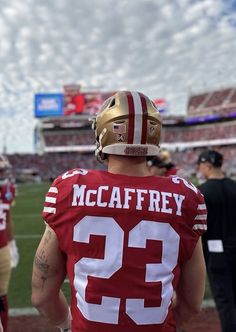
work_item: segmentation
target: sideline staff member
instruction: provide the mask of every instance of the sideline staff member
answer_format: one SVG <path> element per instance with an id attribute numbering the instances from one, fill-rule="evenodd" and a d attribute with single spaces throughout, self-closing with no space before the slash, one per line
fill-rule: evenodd
<path id="1" fill-rule="evenodd" d="M 219 314 L 223 332 L 231 332 L 236 331 L 236 182 L 226 177 L 221 168 L 223 161 L 223 155 L 216 151 L 212 150 L 208 150 L 201 153 L 198 159 L 198 171 L 208 180 L 199 186 L 200 191 L 203 193 L 208 211 L 208 229 L 203 238 L 203 246 L 209 280 Z"/>

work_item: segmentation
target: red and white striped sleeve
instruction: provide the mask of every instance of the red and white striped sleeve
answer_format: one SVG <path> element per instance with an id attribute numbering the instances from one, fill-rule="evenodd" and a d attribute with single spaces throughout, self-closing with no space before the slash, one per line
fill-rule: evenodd
<path id="1" fill-rule="evenodd" d="M 43 220 L 50 225 L 53 221 L 55 217 L 57 210 L 57 204 L 59 191 L 58 188 L 54 180 L 54 182 L 49 189 L 45 197 L 45 200 L 42 215 Z"/>
<path id="2" fill-rule="evenodd" d="M 201 235 L 206 231 L 207 231 L 207 210 L 203 195 L 202 195 L 199 191 L 197 196 L 198 198 L 198 202 L 197 206 L 196 215 L 194 219 L 193 228 L 193 230 L 197 232 L 200 236 Z"/>

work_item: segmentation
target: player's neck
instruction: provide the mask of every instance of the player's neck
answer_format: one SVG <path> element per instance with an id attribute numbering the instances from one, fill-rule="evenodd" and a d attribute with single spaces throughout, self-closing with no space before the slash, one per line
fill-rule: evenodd
<path id="1" fill-rule="evenodd" d="M 141 177 L 150 176 L 150 173 L 147 166 L 146 162 L 146 158 L 142 157 L 127 157 L 121 156 L 111 155 L 109 156 L 108 165 L 108 172 L 115 174 L 119 174 L 131 176 L 139 176 Z"/>

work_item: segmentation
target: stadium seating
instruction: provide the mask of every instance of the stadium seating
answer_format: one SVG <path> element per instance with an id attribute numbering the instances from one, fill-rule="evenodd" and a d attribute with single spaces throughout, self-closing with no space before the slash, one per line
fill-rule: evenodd
<path id="1" fill-rule="evenodd" d="M 95 140 L 94 137 L 94 133 L 90 130 L 88 131 L 74 131 L 70 134 L 64 131 L 58 132 L 52 132 L 54 133 L 49 132 L 44 135 L 44 144 L 47 146 L 64 146 L 85 145 L 93 145 Z"/>
<path id="2" fill-rule="evenodd" d="M 204 109 L 205 108 L 216 106 L 221 106 L 223 103 L 227 98 L 232 89 L 224 89 L 224 90 L 213 92 L 210 96 L 210 97 L 204 105 Z"/>
<path id="3" fill-rule="evenodd" d="M 168 127 L 168 129 L 164 129 L 163 134 L 163 141 L 168 143 L 175 142 L 180 142 L 197 141 L 206 140 L 223 139 L 232 138 L 236 136 L 236 121 L 231 121 L 227 122 L 222 122 L 210 124 L 204 124 L 195 126 L 175 127 Z"/>
<path id="4" fill-rule="evenodd" d="M 216 91 L 212 91 L 190 96 L 187 108 L 187 114 L 190 116 L 195 116 L 210 114 L 214 114 L 216 110 L 222 113 L 221 110 L 222 109 L 232 105 L 236 106 L 236 89 L 234 88 L 226 88 Z"/>
<path id="5" fill-rule="evenodd" d="M 196 161 L 199 153 L 210 144 L 216 149 L 223 153 L 225 159 L 224 168 L 227 174 L 236 178 L 236 156 L 235 152 L 236 144 L 235 140 L 236 136 L 236 120 L 233 119 L 236 113 L 236 88 L 225 88 L 217 91 L 204 92 L 200 94 L 190 96 L 188 104 L 187 117 L 202 116 L 212 114 L 216 114 L 220 116 L 220 120 L 208 123 L 204 122 L 188 125 L 183 119 L 175 117 L 175 121 L 166 118 L 163 127 L 161 143 L 169 145 L 175 143 L 176 151 L 173 151 L 173 162 L 179 166 L 183 171 L 183 175 L 190 176 L 196 174 Z M 43 119 L 39 127 L 39 134 L 42 144 L 40 145 L 42 154 L 9 155 L 16 177 L 24 171 L 29 170 L 36 174 L 42 179 L 53 179 L 66 171 L 77 167 L 90 169 L 99 168 L 103 169 L 106 167 L 95 160 L 94 153 L 94 134 L 91 129 L 91 120 L 86 116 L 69 117 L 49 118 Z M 191 145 L 191 142 L 198 142 L 201 148 Z M 190 143 L 187 148 L 180 143 Z M 84 149 L 72 149 L 80 146 L 84 147 Z M 42 153 L 46 151 L 53 151 L 49 153 Z M 81 152 L 72 152 L 77 150 Z"/>
<path id="6" fill-rule="evenodd" d="M 32 169 L 43 180 L 53 179 L 67 171 L 67 170 L 79 167 L 79 168 L 92 169 L 104 168 L 104 166 L 98 162 L 93 154 L 83 154 L 75 153 L 69 152 L 71 153 L 47 153 L 42 155 L 32 154 L 14 154 L 8 156 L 10 161 L 13 166 L 13 171 L 17 180 L 17 175 L 23 171 L 28 169 Z"/>

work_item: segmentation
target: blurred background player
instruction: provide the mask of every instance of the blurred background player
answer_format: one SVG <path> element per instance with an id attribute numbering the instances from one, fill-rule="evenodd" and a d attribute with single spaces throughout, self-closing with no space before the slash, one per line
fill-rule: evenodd
<path id="1" fill-rule="evenodd" d="M 179 169 L 172 161 L 171 154 L 169 150 L 162 148 L 164 149 L 161 149 L 157 156 L 153 157 L 148 160 L 148 166 L 150 170 L 151 175 L 162 176 L 180 175 L 179 174 Z"/>
<path id="2" fill-rule="evenodd" d="M 43 216 L 46 223 L 46 229 L 35 255 L 32 279 L 32 303 L 51 323 L 64 331 L 71 328 L 73 332 L 79 331 L 94 332 L 122 332 L 126 331 L 139 332 L 176 332 L 176 325 L 180 327 L 200 310 L 205 288 L 205 268 L 200 236 L 206 230 L 206 211 L 203 196 L 192 184 L 179 177 L 151 177 L 146 164 L 146 156 L 154 156 L 158 153 L 161 129 L 161 119 L 158 111 L 152 101 L 142 93 L 122 91 L 117 93 L 106 101 L 97 115 L 93 125 L 97 144 L 96 155 L 99 161 L 108 161 L 108 171 L 96 170 L 75 169 L 68 171 L 54 181 L 46 195 Z M 72 322 L 68 303 L 60 287 L 68 274 L 71 287 L 71 306 Z"/>
<path id="3" fill-rule="evenodd" d="M 8 160 L 4 155 L 0 155 L 0 314 L 4 332 L 8 331 L 7 330 L 8 320 L 8 302 L 7 297 L 10 278 L 11 272 L 11 268 L 17 266 L 19 259 L 19 255 L 13 233 L 13 223 L 11 213 L 11 205 L 13 204 L 15 196 L 15 187 L 9 180 L 9 173 L 11 166 Z"/>
<path id="4" fill-rule="evenodd" d="M 227 332 L 236 331 L 236 207 L 236 182 L 226 177 L 222 169 L 223 159 L 223 155 L 217 151 L 213 150 L 206 150 L 199 155 L 198 162 L 198 171 L 207 180 L 199 186 L 200 191 L 203 193 L 208 211 L 208 229 L 203 238 L 203 246 L 209 280 L 212 291 L 219 314 L 223 332 Z"/>

